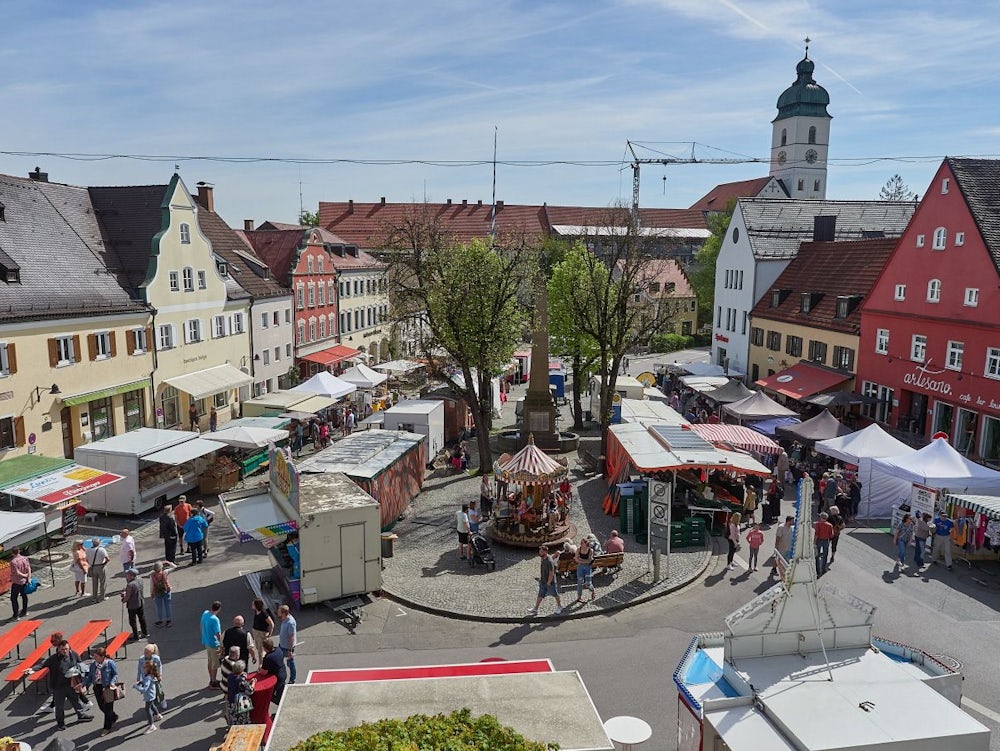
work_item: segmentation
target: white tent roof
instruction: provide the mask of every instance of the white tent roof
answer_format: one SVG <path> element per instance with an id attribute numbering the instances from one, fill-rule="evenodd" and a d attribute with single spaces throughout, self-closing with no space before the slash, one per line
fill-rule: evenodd
<path id="1" fill-rule="evenodd" d="M 342 380 L 325 371 L 320 371 L 304 382 L 294 387 L 290 391 L 320 394 L 332 398 L 340 398 L 356 391 L 358 386 Z"/>
<path id="2" fill-rule="evenodd" d="M 25 512 L 13 511 L 11 512 L 0 512 L 0 539 L 9 539 L 21 534 L 37 526 L 41 528 L 45 522 L 45 514 L 41 512 Z"/>
<path id="3" fill-rule="evenodd" d="M 384 371 L 390 373 L 404 373 L 424 367 L 421 363 L 405 360 L 394 360 L 389 362 L 383 363 L 373 366 L 376 370 Z"/>
<path id="4" fill-rule="evenodd" d="M 739 401 L 724 405 L 723 411 L 744 420 L 764 420 L 770 418 L 792 416 L 797 416 L 796 412 L 779 404 L 769 397 L 762 391 L 757 391 L 753 395 Z"/>
<path id="5" fill-rule="evenodd" d="M 954 492 L 994 495 L 1000 494 L 1000 473 L 966 459 L 943 438 L 938 438 L 920 450 L 900 456 L 872 459 L 872 472 L 881 472 L 900 479 Z"/>
<path id="6" fill-rule="evenodd" d="M 340 374 L 340 380 L 353 384 L 359 389 L 371 389 L 385 382 L 388 377 L 386 374 L 377 372 L 363 363 L 359 363 Z"/>
<path id="7" fill-rule="evenodd" d="M 916 452 L 913 448 L 891 436 L 879 426 L 874 423 L 863 429 L 848 435 L 816 442 L 815 447 L 816 451 L 847 463 L 858 465 L 860 458 L 901 457 Z"/>
<path id="8" fill-rule="evenodd" d="M 281 441 L 289 436 L 288 430 L 258 427 L 247 427 L 235 426 L 207 434 L 211 440 L 220 442 L 236 448 L 265 448 L 269 443 Z"/>

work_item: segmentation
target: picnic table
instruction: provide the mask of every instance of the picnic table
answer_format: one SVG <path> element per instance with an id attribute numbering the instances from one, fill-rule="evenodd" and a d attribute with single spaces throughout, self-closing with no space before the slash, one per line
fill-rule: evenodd
<path id="1" fill-rule="evenodd" d="M 19 648 L 21 644 L 27 637 L 32 636 L 34 640 L 37 649 L 37 630 L 42 624 L 42 620 L 22 620 L 17 622 L 5 633 L 0 636 L 0 659 L 5 659 L 11 652 L 16 650 L 17 656 L 17 661 L 21 659 Z"/>
<path id="2" fill-rule="evenodd" d="M 91 647 L 101 634 L 105 635 L 112 622 L 108 619 L 90 620 L 80 629 L 67 639 L 71 650 L 81 655 Z M 48 669 L 43 667 L 31 674 L 28 680 L 37 685 L 48 673 Z"/>

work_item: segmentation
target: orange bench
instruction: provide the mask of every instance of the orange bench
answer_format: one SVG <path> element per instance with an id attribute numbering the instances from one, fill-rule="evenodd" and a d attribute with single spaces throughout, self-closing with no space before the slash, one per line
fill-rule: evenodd
<path id="1" fill-rule="evenodd" d="M 32 669 L 38 662 L 47 657 L 51 647 L 50 643 L 48 641 L 36 647 L 35 650 L 22 660 L 18 666 L 5 677 L 5 681 L 12 684 L 12 694 L 16 689 L 17 684 L 22 683 L 29 674 Z"/>
<path id="2" fill-rule="evenodd" d="M 17 656 L 17 660 L 21 660 L 20 651 L 20 644 L 31 635 L 34 639 L 36 649 L 37 647 L 37 630 L 42 624 L 42 620 L 23 620 L 16 623 L 5 633 L 0 638 L 0 659 L 6 658 L 11 652 L 16 650 Z"/>
<path id="3" fill-rule="evenodd" d="M 116 659 L 117 652 L 121 649 L 123 653 L 123 657 L 127 658 L 127 642 L 132 636 L 131 632 L 121 632 L 114 637 L 105 647 L 108 658 Z"/>
<path id="4" fill-rule="evenodd" d="M 67 639 L 71 650 L 82 656 L 83 652 L 87 651 L 102 633 L 106 635 L 107 630 L 111 624 L 111 620 L 91 620 L 83 627 Z M 29 675 L 28 680 L 37 685 L 47 676 L 48 668 L 42 668 Z"/>

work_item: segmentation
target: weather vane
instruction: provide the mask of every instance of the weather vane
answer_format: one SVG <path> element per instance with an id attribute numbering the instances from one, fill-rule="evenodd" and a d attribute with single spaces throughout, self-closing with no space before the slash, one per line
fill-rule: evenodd
<path id="1" fill-rule="evenodd" d="M 809 44 L 811 40 L 808 36 L 804 38 L 805 46 L 805 56 L 807 60 L 808 58 Z"/>

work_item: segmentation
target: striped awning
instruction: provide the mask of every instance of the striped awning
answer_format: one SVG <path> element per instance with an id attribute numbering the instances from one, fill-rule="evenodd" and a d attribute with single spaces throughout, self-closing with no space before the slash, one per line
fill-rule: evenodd
<path id="1" fill-rule="evenodd" d="M 970 509 L 976 513 L 981 513 L 993 519 L 1000 519 L 1000 497 L 977 495 L 958 495 L 946 494 L 944 500 L 948 503 L 953 503 L 964 508 Z"/>
<path id="2" fill-rule="evenodd" d="M 744 426 L 725 424 L 693 424 L 690 429 L 712 444 L 723 443 L 736 447 L 763 454 L 780 454 L 781 448 L 776 442 L 758 432 Z"/>
<path id="3" fill-rule="evenodd" d="M 499 477 L 505 481 L 524 484 L 544 484 L 560 480 L 569 473 L 566 464 L 559 462 L 546 454 L 534 444 L 533 437 L 529 435 L 529 439 L 527 445 L 513 456 L 505 454 L 497 461 L 496 470 Z"/>
<path id="4" fill-rule="evenodd" d="M 97 390 L 74 395 L 64 396 L 59 397 L 64 406 L 73 406 L 88 403 L 93 401 L 128 392 L 146 388 L 150 382 L 149 378 L 144 378 L 139 380 Z"/>

